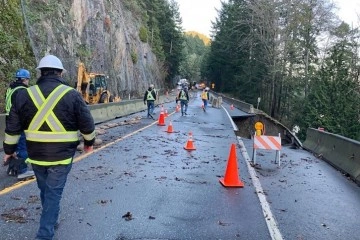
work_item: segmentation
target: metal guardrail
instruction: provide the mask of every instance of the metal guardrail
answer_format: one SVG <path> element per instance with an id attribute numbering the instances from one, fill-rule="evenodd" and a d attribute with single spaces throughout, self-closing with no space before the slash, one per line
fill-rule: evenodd
<path id="1" fill-rule="evenodd" d="M 135 99 L 133 100 L 125 100 L 118 102 L 111 103 L 105 104 L 97 104 L 88 106 L 92 115 L 94 119 L 95 124 L 99 124 L 99 123 L 108 121 L 117 118 L 122 117 L 142 111 L 146 110 L 147 108 L 142 99 Z M 3 145 L 5 129 L 5 120 L 6 114 L 0 114 L 0 149 L 3 150 Z M 164 96 L 160 96 L 158 100 L 154 103 L 157 105 L 165 103 L 165 102 L 174 101 L 175 97 Z"/>
<path id="2" fill-rule="evenodd" d="M 324 159 L 336 168 L 347 174 L 360 186 L 360 142 L 335 134 L 330 133 L 325 131 L 309 128 L 307 131 L 307 137 L 304 143 L 304 148 L 316 154 L 320 158 Z"/>

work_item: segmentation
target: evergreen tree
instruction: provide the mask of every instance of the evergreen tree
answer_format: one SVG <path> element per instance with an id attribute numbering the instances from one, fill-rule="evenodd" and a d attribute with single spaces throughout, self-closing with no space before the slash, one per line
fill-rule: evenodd
<path id="1" fill-rule="evenodd" d="M 188 79 L 191 82 L 201 82 L 201 65 L 203 61 L 204 55 L 207 53 L 208 49 L 203 40 L 202 40 L 196 35 L 191 35 L 185 34 L 185 40 L 184 45 L 183 54 L 186 58 L 181 62 L 180 69 L 180 75 L 184 78 Z"/>
<path id="2" fill-rule="evenodd" d="M 179 68 L 180 64 L 183 59 L 183 42 L 184 40 L 183 35 L 183 31 L 181 26 L 182 22 L 180 15 L 178 6 L 176 2 L 172 0 L 169 2 L 166 0 L 159 0 L 161 12 L 157 13 L 157 19 L 160 24 L 159 25 L 160 33 L 162 41 L 162 47 L 164 51 L 165 57 L 165 66 L 168 72 L 167 81 L 170 84 L 172 78 L 179 74 Z"/>
<path id="3" fill-rule="evenodd" d="M 357 59 L 356 47 L 354 47 L 359 44 L 351 41 L 351 36 L 359 33 L 356 31 L 350 31 L 348 24 L 342 24 L 335 33 L 338 39 L 328 51 L 328 55 L 325 59 L 323 64 L 312 82 L 308 98 L 303 112 L 302 125 L 303 132 L 301 136 L 304 137 L 305 131 L 308 127 L 324 127 L 327 131 L 354 139 L 360 139 L 360 135 L 359 108 L 360 104 L 359 83 L 359 78 L 353 75 L 353 69 L 359 69 L 359 64 L 354 64 L 354 60 Z"/>

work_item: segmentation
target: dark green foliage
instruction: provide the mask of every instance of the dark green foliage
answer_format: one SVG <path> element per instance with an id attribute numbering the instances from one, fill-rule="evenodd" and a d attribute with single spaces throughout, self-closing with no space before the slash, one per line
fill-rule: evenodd
<path id="1" fill-rule="evenodd" d="M 168 72 L 167 81 L 169 84 L 171 79 L 179 73 L 179 66 L 183 59 L 183 42 L 184 40 L 181 26 L 182 22 L 179 12 L 177 3 L 173 1 L 169 3 L 165 0 L 158 0 L 161 2 L 162 10 L 157 17 L 160 24 L 159 26 L 161 39 L 162 39 L 162 47 L 164 51 L 165 55 L 165 67 Z"/>
<path id="2" fill-rule="evenodd" d="M 24 68 L 29 69 L 32 73 L 32 79 L 34 79 L 36 65 L 33 53 L 30 46 L 26 30 L 24 29 L 20 1 L 11 0 L 0 2 L 0 44 L 1 48 L 0 55 L 0 95 L 4 96 L 9 83 L 14 80 L 15 71 L 19 68 Z M 4 101 L 0 101 L 0 112 L 4 112 Z"/>
<path id="3" fill-rule="evenodd" d="M 169 82 L 174 76 L 178 74 L 180 63 L 183 58 L 182 52 L 183 36 L 181 26 L 181 20 L 177 4 L 173 1 L 168 2 L 167 0 L 148 0 L 140 1 L 147 16 L 148 41 L 159 60 L 163 63 L 166 73 L 163 74 L 167 76 L 167 82 Z"/>
<path id="4" fill-rule="evenodd" d="M 180 73 L 181 77 L 190 80 L 190 82 L 201 82 L 201 69 L 204 56 L 208 52 L 209 48 L 198 36 L 194 36 L 185 34 L 185 38 L 183 54 L 184 54 L 185 58 L 181 63 L 180 68 Z"/>
<path id="5" fill-rule="evenodd" d="M 351 32 L 348 25 L 344 24 L 335 29 L 332 24 L 334 20 L 331 3 L 325 0 L 305 1 L 274 1 L 258 0 L 254 1 L 238 0 L 230 0 L 223 4 L 217 19 L 213 25 L 213 39 L 210 51 L 203 63 L 202 72 L 210 82 L 215 82 L 216 91 L 222 92 L 255 105 L 258 97 L 262 97 L 259 108 L 278 120 L 290 128 L 296 125 L 300 125 L 304 139 L 307 127 L 323 127 L 331 132 L 358 139 L 360 134 L 359 111 L 359 58 L 358 54 L 359 40 L 359 33 L 356 29 Z M 329 33 L 328 29 L 333 29 L 331 38 L 337 37 L 336 43 L 329 49 L 325 60 L 320 59 L 324 54 L 319 46 L 318 39 Z"/>
<path id="6" fill-rule="evenodd" d="M 132 50 L 131 53 L 131 54 L 132 61 L 135 65 L 138 60 L 138 56 L 136 52 Z"/>
<path id="7" fill-rule="evenodd" d="M 207 69 L 205 73 L 209 82 L 214 82 L 217 91 L 229 93 L 235 97 L 253 104 L 259 95 L 262 77 L 266 72 L 266 67 L 261 53 L 262 49 L 262 43 L 251 37 L 251 28 L 248 21 L 250 17 L 248 6 L 246 1 L 230 1 L 229 4 L 224 4 L 219 14 L 219 18 L 215 23 L 213 27 L 216 34 L 211 45 L 211 50 L 207 62 Z"/>
<path id="8" fill-rule="evenodd" d="M 311 90 L 307 99 L 303 112 L 303 117 L 301 122 L 303 129 L 310 127 L 316 128 L 321 127 L 330 132 L 355 139 L 360 140 L 360 135 L 359 108 L 360 104 L 359 83 L 351 75 L 351 66 L 352 60 L 355 56 L 351 49 L 350 43 L 345 40 L 341 40 L 330 49 L 329 55 L 325 60 L 324 64 L 317 74 L 317 78 L 311 83 Z"/>
<path id="9" fill-rule="evenodd" d="M 139 30 L 139 37 L 142 42 L 147 42 L 148 36 L 146 27 L 142 26 L 141 26 Z"/>

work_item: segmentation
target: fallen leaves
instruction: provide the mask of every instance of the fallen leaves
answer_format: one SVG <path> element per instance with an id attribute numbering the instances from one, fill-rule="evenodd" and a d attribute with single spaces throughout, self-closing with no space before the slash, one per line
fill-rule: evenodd
<path id="1" fill-rule="evenodd" d="M 123 218 L 127 221 L 133 220 L 134 219 L 131 212 L 128 212 L 121 217 Z"/>
<path id="2" fill-rule="evenodd" d="M 11 209 L 7 212 L 1 214 L 1 218 L 5 221 L 8 222 L 25 223 L 26 223 L 28 219 L 28 215 L 27 210 L 25 207 L 18 207 L 20 208 L 15 208 Z"/>
<path id="3" fill-rule="evenodd" d="M 217 223 L 219 224 L 217 225 L 224 226 L 228 226 L 232 224 L 230 223 L 226 223 L 219 220 Z"/>

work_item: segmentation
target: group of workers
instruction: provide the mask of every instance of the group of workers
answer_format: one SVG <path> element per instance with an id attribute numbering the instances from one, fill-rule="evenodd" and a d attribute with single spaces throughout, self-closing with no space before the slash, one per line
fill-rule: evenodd
<path id="1" fill-rule="evenodd" d="M 11 83 L 6 95 L 6 119 L 5 138 L 3 144 L 4 151 L 3 164 L 8 166 L 8 175 L 16 175 L 20 178 L 35 175 L 40 194 L 42 209 L 39 228 L 35 239 L 49 240 L 53 239 L 59 216 L 61 198 L 79 141 L 78 130 L 84 138 L 84 152 L 92 152 L 95 139 L 95 126 L 93 118 L 80 93 L 66 84 L 62 76 L 65 69 L 60 59 L 53 55 L 47 55 L 41 59 L 37 67 L 40 72 L 40 76 L 34 86 L 29 86 L 30 72 L 26 69 L 20 68 L 15 75 L 15 81 Z M 157 95 L 152 83 L 144 95 L 144 104 L 147 103 L 148 113 L 147 117 L 152 119 Z M 184 85 L 177 96 L 176 101 L 180 101 L 182 116 L 186 115 L 189 101 L 188 87 Z M 204 111 L 205 111 L 209 97 L 208 88 L 206 88 L 201 95 Z M 28 164 L 31 164 L 32 171 L 29 170 Z"/>
<path id="2" fill-rule="evenodd" d="M 181 109 L 182 116 L 187 115 L 188 104 L 189 100 L 188 86 L 187 85 L 183 85 L 176 98 L 176 102 L 179 101 L 180 101 Z M 209 88 L 207 87 L 205 88 L 204 88 L 201 94 L 201 98 L 203 102 L 202 107 L 205 113 L 208 104 L 209 96 Z"/>
<path id="3" fill-rule="evenodd" d="M 68 174 L 71 169 L 74 155 L 79 144 L 78 130 L 84 139 L 84 151 L 89 152 L 93 150 L 93 144 L 95 140 L 95 126 L 93 118 L 87 106 L 79 92 L 75 89 L 66 85 L 65 81 L 62 77 L 64 70 L 63 64 L 59 58 L 53 55 L 47 55 L 41 59 L 37 67 L 40 72 L 40 76 L 34 86 L 29 86 L 30 72 L 25 69 L 19 69 L 15 75 L 15 81 L 11 83 L 6 95 L 6 125 L 3 146 L 5 154 L 3 158 L 3 165 L 9 165 L 11 175 L 26 173 L 30 164 L 37 181 L 37 185 L 40 190 L 40 197 L 42 208 L 39 227 L 35 239 L 50 240 L 54 238 L 54 232 L 58 223 L 61 197 L 66 183 Z M 15 170 L 14 165 L 18 165 Z"/>
<path id="4" fill-rule="evenodd" d="M 143 98 L 144 102 L 144 104 L 147 104 L 147 118 L 149 118 L 154 119 L 153 115 L 155 106 L 156 95 L 157 95 L 154 89 L 154 85 L 150 84 L 149 88 L 146 90 Z M 176 105 L 180 100 L 181 112 L 182 116 L 187 115 L 188 103 L 190 99 L 189 97 L 189 93 L 188 92 L 189 88 L 187 84 L 182 84 L 181 89 L 177 95 L 176 98 Z M 205 113 L 208 104 L 209 96 L 209 89 L 210 88 L 206 87 L 201 94 L 201 98 L 203 102 L 202 107 Z"/>

